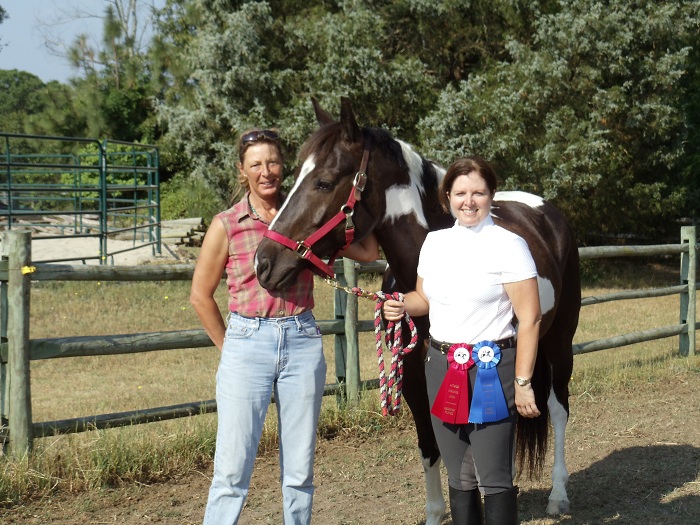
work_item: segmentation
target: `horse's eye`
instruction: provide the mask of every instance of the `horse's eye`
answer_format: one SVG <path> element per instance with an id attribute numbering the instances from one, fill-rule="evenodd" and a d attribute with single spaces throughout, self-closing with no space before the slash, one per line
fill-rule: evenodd
<path id="1" fill-rule="evenodd" d="M 331 181 L 320 179 L 316 181 L 316 188 L 320 190 L 326 191 L 331 190 L 333 185 Z"/>

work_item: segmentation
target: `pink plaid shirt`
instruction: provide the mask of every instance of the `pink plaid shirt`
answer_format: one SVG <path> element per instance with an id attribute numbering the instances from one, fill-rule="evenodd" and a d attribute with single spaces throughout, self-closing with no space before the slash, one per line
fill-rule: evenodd
<path id="1" fill-rule="evenodd" d="M 229 256 L 226 268 L 229 297 L 229 310 L 245 317 L 270 317 L 274 318 L 298 315 L 313 308 L 313 273 L 309 270 L 305 270 L 300 273 L 296 284 L 285 290 L 271 292 L 260 286 L 255 274 L 254 265 L 255 252 L 268 226 L 252 215 L 246 194 L 244 198 L 228 210 L 215 215 L 223 222 L 228 239 Z"/>

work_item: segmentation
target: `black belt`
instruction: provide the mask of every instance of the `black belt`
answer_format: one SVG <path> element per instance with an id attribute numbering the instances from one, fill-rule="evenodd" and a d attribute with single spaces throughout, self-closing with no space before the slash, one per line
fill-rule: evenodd
<path id="1" fill-rule="evenodd" d="M 442 353 L 446 355 L 448 353 L 449 349 L 455 343 L 446 343 L 435 340 L 431 336 L 430 341 L 430 345 L 434 348 L 438 350 Z M 516 345 L 516 340 L 514 337 L 510 337 L 500 340 L 494 341 L 501 349 L 514 348 Z"/>

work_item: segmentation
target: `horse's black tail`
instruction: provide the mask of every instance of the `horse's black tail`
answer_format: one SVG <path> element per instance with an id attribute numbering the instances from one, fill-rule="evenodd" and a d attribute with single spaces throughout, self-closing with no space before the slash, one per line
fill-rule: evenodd
<path id="1" fill-rule="evenodd" d="M 519 417 L 516 427 L 516 452 L 518 477 L 527 469 L 529 479 L 535 478 L 539 479 L 543 471 L 548 442 L 549 422 L 549 411 L 547 402 L 552 383 L 551 368 L 543 352 L 538 351 L 532 382 L 537 406 L 541 414 L 535 418 L 529 418 Z"/>

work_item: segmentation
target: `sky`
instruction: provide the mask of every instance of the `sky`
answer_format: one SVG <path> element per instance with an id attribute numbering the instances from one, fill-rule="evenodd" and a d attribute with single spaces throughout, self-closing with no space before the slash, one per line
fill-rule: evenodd
<path id="1" fill-rule="evenodd" d="M 0 26 L 0 45 L 4 46 L 0 51 L 0 69 L 16 69 L 32 73 L 45 82 L 56 80 L 64 83 L 71 77 L 78 76 L 79 72 L 70 66 L 69 62 L 64 58 L 52 55 L 44 44 L 47 36 L 67 46 L 71 45 L 77 35 L 84 33 L 88 34 L 92 43 L 97 46 L 101 41 L 103 21 L 98 17 L 104 13 L 107 3 L 103 0 L 0 0 L 0 4 L 7 13 L 8 17 Z M 75 19 L 75 10 L 95 14 L 93 18 Z"/>

